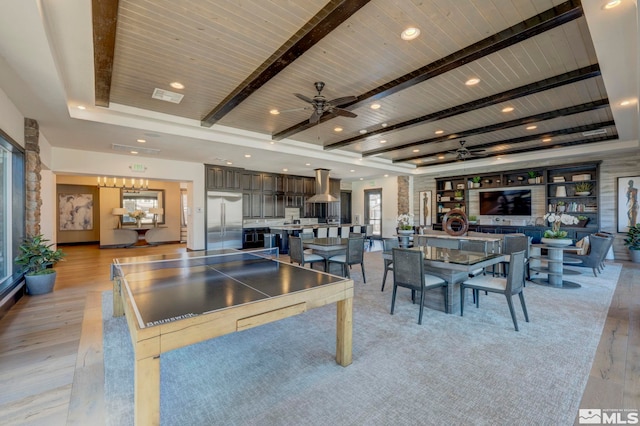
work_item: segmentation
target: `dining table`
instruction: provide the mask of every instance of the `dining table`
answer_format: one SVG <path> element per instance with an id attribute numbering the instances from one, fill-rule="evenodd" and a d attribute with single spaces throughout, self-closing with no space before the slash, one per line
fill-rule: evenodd
<path id="1" fill-rule="evenodd" d="M 439 277 L 447 281 L 448 285 L 445 289 L 448 293 L 448 313 L 460 312 L 460 284 L 469 278 L 469 272 L 497 264 L 505 260 L 505 255 L 499 253 L 471 251 L 447 248 L 426 246 L 418 246 L 409 249 L 423 251 L 423 259 L 426 272 Z M 428 292 L 425 296 L 425 305 L 435 309 L 442 309 L 442 299 L 434 296 L 436 292 Z M 384 260 L 392 260 L 392 251 L 383 251 L 382 256 Z"/>
<path id="2" fill-rule="evenodd" d="M 325 259 L 325 271 L 329 272 L 329 264 L 328 259 L 333 256 L 343 254 L 345 255 L 348 244 L 348 238 L 332 237 L 327 237 L 325 238 L 317 238 L 303 239 L 303 247 L 306 249 L 312 249 L 314 254 L 317 254 Z"/>

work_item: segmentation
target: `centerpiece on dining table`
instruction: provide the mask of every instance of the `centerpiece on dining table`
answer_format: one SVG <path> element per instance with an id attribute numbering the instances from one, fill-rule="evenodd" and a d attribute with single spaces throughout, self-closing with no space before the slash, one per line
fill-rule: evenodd
<path id="1" fill-rule="evenodd" d="M 413 220 L 414 222 L 413 215 L 405 213 L 398 216 L 397 220 L 398 224 L 398 234 L 414 234 Z"/>
<path id="2" fill-rule="evenodd" d="M 572 244 L 573 240 L 567 237 L 567 231 L 561 231 L 561 225 L 576 225 L 580 221 L 576 217 L 568 214 L 551 212 L 544 215 L 544 219 L 548 221 L 551 225 L 553 229 L 545 231 L 541 241 L 546 244 L 557 246 L 567 246 Z"/>

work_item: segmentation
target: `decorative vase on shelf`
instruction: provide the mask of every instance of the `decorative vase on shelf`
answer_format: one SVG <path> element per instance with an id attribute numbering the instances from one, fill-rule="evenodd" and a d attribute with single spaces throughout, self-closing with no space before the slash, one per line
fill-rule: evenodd
<path id="1" fill-rule="evenodd" d="M 141 218 L 137 218 L 136 221 L 136 226 L 137 228 L 141 228 L 142 226 L 141 222 Z"/>
<path id="2" fill-rule="evenodd" d="M 573 242 L 573 240 L 568 238 L 546 238 L 545 237 L 541 238 L 541 243 L 546 244 L 552 246 L 561 247 L 570 246 Z"/>

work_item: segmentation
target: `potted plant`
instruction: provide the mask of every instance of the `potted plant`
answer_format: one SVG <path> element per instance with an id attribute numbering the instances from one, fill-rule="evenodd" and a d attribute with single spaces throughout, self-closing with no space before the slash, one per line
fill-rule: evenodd
<path id="1" fill-rule="evenodd" d="M 579 196 L 586 196 L 590 195 L 590 192 L 592 188 L 592 184 L 588 182 L 580 182 L 575 185 L 575 194 Z"/>
<path id="2" fill-rule="evenodd" d="M 552 213 L 547 213 L 543 218 L 551 223 L 552 229 L 544 232 L 543 237 L 541 241 L 546 244 L 558 246 L 572 245 L 572 239 L 566 238 L 567 234 L 567 231 L 561 231 L 561 224 L 570 225 L 574 225 L 578 223 L 578 219 L 572 215 Z"/>
<path id="3" fill-rule="evenodd" d="M 53 244 L 48 244 L 49 240 L 45 239 L 42 234 L 25 239 L 19 248 L 21 253 L 15 258 L 15 263 L 23 267 L 28 293 L 32 295 L 42 294 L 51 292 L 54 286 L 57 274 L 51 267 L 59 261 L 63 260 L 64 254 L 61 249 L 52 249 Z"/>
<path id="4" fill-rule="evenodd" d="M 577 216 L 578 222 L 577 226 L 584 227 L 586 227 L 587 223 L 588 223 L 589 219 L 587 216 L 581 215 L 579 215 Z"/>
<path id="5" fill-rule="evenodd" d="M 469 224 L 476 224 L 477 222 L 477 216 L 473 215 L 469 215 L 471 216 L 468 216 L 468 220 Z"/>
<path id="6" fill-rule="evenodd" d="M 481 178 L 480 176 L 476 176 L 472 178 L 472 182 L 473 188 L 478 188 L 481 186 L 480 181 L 481 183 Z"/>
<path id="7" fill-rule="evenodd" d="M 398 216 L 397 220 L 398 222 L 398 233 L 403 234 L 410 234 L 414 233 L 413 222 L 413 215 L 406 213 Z"/>
<path id="8" fill-rule="evenodd" d="M 464 192 L 460 190 L 456 190 L 454 194 L 454 199 L 458 201 L 462 201 L 464 198 Z"/>
<path id="9" fill-rule="evenodd" d="M 624 239 L 624 243 L 629 249 L 631 260 L 635 263 L 640 263 L 640 223 L 633 226 L 629 227 L 625 241 Z"/>
<path id="10" fill-rule="evenodd" d="M 566 206 L 564 201 L 560 201 L 557 203 L 556 210 L 556 211 L 561 213 L 565 211 Z"/>
<path id="11" fill-rule="evenodd" d="M 538 181 L 536 179 L 538 175 L 536 171 L 529 171 L 527 172 L 528 178 L 528 183 L 530 184 L 534 184 Z"/>

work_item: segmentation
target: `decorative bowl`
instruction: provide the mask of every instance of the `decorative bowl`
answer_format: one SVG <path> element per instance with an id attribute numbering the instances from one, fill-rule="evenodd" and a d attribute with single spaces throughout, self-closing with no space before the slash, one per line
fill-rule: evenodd
<path id="1" fill-rule="evenodd" d="M 550 246 L 562 247 L 569 246 L 573 244 L 573 240 L 568 238 L 547 238 L 543 237 L 542 239 L 541 237 L 541 242 Z"/>

